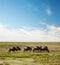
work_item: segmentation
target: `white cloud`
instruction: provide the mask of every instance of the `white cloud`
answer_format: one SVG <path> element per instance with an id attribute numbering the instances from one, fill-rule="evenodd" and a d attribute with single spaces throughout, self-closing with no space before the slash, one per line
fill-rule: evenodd
<path id="1" fill-rule="evenodd" d="M 39 41 L 37 42 L 41 41 L 45 42 L 43 41 L 51 41 L 49 42 L 55 41 L 59 42 L 60 40 L 60 27 L 52 26 L 54 25 L 49 25 L 45 23 L 42 24 L 46 26 L 46 29 L 47 31 L 39 29 L 34 29 L 30 30 L 26 29 L 27 27 L 24 28 L 24 27 L 16 29 L 8 29 L 5 25 L 1 24 L 0 25 L 0 41 Z M 29 27 L 29 29 L 30 29 L 30 28 Z"/>
<path id="2" fill-rule="evenodd" d="M 21 32 L 25 33 L 25 35 L 31 36 L 31 33 L 30 32 L 25 30 L 21 28 L 21 29 L 18 30 L 23 31 Z"/>
<path id="3" fill-rule="evenodd" d="M 50 5 L 43 2 L 41 5 L 41 8 L 43 8 L 45 12 L 48 16 L 51 16 L 53 12 L 52 11 L 51 7 L 49 6 Z"/>
<path id="4" fill-rule="evenodd" d="M 47 7 L 46 12 L 48 16 L 52 15 L 52 12 L 50 8 L 48 8 Z"/>

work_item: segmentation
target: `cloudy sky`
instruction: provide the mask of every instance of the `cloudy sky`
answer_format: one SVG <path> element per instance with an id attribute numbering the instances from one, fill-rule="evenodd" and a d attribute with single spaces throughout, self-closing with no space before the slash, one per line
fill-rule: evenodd
<path id="1" fill-rule="evenodd" d="M 28 41 L 29 42 L 42 42 L 40 41 L 45 42 L 60 42 L 60 0 L 0 0 L 0 41 L 11 41 L 24 42 Z"/>

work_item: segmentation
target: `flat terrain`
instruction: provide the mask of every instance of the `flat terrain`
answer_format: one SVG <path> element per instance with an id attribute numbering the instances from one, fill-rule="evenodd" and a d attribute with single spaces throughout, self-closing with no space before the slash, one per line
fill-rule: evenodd
<path id="1" fill-rule="evenodd" d="M 60 65 L 60 42 L 0 42 L 0 65 Z M 23 52 L 23 50 L 25 46 L 29 46 L 33 48 L 32 49 L 36 46 L 42 46 L 40 45 L 44 46 L 48 46 L 48 47 L 50 51 L 49 53 L 47 52 L 41 52 L 37 53 L 39 52 L 33 52 L 35 53 L 31 52 Z M 8 53 L 8 49 L 14 46 L 19 46 L 21 49 L 21 51 Z"/>

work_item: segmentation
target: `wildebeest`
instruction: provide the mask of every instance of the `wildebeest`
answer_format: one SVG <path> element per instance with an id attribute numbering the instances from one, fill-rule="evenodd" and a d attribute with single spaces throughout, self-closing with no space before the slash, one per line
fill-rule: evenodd
<path id="1" fill-rule="evenodd" d="M 37 47 L 33 48 L 33 52 L 39 52 L 40 51 L 40 47 L 39 46 L 35 46 Z"/>
<path id="2" fill-rule="evenodd" d="M 49 52 L 49 50 L 47 46 L 41 46 L 40 49 L 40 51 L 45 51 Z"/>
<path id="3" fill-rule="evenodd" d="M 31 53 L 32 49 L 32 48 L 28 46 L 24 47 L 24 52 L 30 51 Z"/>
<path id="4" fill-rule="evenodd" d="M 36 51 L 38 52 L 45 51 L 49 52 L 49 50 L 47 46 L 36 46 L 33 50 L 33 52 L 37 52 Z"/>
<path id="5" fill-rule="evenodd" d="M 16 47 L 9 48 L 9 50 L 7 51 L 11 52 L 20 51 L 22 49 L 20 48 L 18 46 Z"/>
<path id="6" fill-rule="evenodd" d="M 13 48 L 9 48 L 8 52 L 15 52 L 16 50 L 14 48 L 13 46 Z"/>
<path id="7" fill-rule="evenodd" d="M 20 52 L 21 48 L 17 46 L 16 48 L 18 52 L 19 50 Z"/>

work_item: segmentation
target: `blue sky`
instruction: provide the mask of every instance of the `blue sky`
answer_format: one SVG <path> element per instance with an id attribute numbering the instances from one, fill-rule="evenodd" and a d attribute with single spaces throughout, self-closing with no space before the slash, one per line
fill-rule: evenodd
<path id="1" fill-rule="evenodd" d="M 42 30 L 47 30 L 47 28 L 49 29 L 49 27 L 46 26 L 53 26 L 55 30 L 55 28 L 58 28 L 59 29 L 59 32 L 60 32 L 60 0 L 0 0 L 0 24 L 1 26 L 0 27 L 4 27 L 4 29 L 9 29 L 12 30 L 13 29 L 13 30 L 19 29 L 20 28 L 20 29 L 23 28 L 25 31 L 22 30 L 23 32 L 26 33 L 27 30 L 30 33 L 32 30 L 36 30 L 37 29 L 37 30 L 41 30 L 42 29 Z M 59 36 L 60 36 L 60 33 L 59 33 Z M 1 37 L 4 37 L 4 36 L 1 36 Z M 6 26 L 6 28 L 4 26 Z M 35 34 L 36 36 L 37 34 Z M 59 37 L 60 40 L 60 37 Z M 10 39 L 8 40 L 9 41 Z M 54 39 L 54 40 L 56 40 Z M 25 29 L 26 29 L 26 30 Z M 51 32 L 51 31 L 50 32 Z M 57 31 L 58 32 L 58 31 Z M 5 35 L 6 36 L 6 35 Z M 8 36 L 9 37 L 9 36 Z M 1 40 L 2 41 L 2 40 Z M 4 41 L 4 40 L 3 40 Z M 7 41 L 7 40 L 6 40 Z M 30 40 L 29 41 L 30 41 Z"/>

